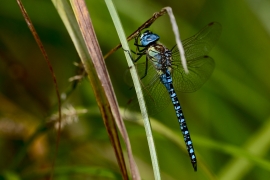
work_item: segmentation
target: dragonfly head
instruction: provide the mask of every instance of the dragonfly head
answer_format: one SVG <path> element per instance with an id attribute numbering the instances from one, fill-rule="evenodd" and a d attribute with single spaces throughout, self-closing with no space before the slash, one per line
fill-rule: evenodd
<path id="1" fill-rule="evenodd" d="M 147 46 L 154 42 L 158 41 L 160 37 L 156 34 L 155 34 L 148 30 L 146 30 L 140 37 L 140 42 L 142 46 Z"/>

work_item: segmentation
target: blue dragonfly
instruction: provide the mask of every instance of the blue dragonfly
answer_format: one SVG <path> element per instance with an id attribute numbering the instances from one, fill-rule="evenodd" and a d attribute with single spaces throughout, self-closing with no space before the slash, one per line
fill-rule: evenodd
<path id="1" fill-rule="evenodd" d="M 169 49 L 157 41 L 161 38 L 156 34 L 153 33 L 147 29 L 143 34 L 137 36 L 135 39 L 136 52 L 132 51 L 137 55 L 137 58 L 133 60 L 138 73 L 141 79 L 141 83 L 143 88 L 143 91 L 149 114 L 156 114 L 166 107 L 170 101 L 173 104 L 180 127 L 192 165 L 195 171 L 197 171 L 197 161 L 193 145 L 182 109 L 179 101 L 176 92 L 193 92 L 199 89 L 209 78 L 213 71 L 215 64 L 213 59 L 207 55 L 214 45 L 221 33 L 221 25 L 216 22 L 212 22 L 205 27 L 195 35 L 183 41 L 182 41 L 186 56 L 189 73 L 185 73 L 181 63 L 178 49 L 174 47 Z M 135 63 L 145 55 L 147 59 L 142 63 Z"/>

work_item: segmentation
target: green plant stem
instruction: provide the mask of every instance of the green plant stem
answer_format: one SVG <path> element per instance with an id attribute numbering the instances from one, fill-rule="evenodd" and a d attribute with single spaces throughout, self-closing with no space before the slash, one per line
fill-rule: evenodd
<path id="1" fill-rule="evenodd" d="M 147 111 L 142 91 L 137 73 L 133 63 L 128 52 L 130 52 L 130 50 L 127 42 L 126 37 L 119 18 L 113 4 L 111 0 L 105 0 L 106 3 L 110 13 L 121 43 L 124 50 L 125 50 L 124 53 L 126 57 L 128 64 L 129 67 L 131 67 L 130 70 L 138 100 L 144 123 L 149 149 L 153 167 L 154 175 L 154 176 L 156 180 L 160 180 L 161 179 L 157 156 L 154 143 L 151 127 L 150 121 L 148 117 Z"/>

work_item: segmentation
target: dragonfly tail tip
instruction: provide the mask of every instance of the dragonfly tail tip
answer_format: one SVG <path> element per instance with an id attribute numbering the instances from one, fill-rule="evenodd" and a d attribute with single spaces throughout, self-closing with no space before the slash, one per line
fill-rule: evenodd
<path id="1" fill-rule="evenodd" d="M 192 163 L 195 173 L 197 170 L 197 163 L 195 162 L 193 163 Z"/>

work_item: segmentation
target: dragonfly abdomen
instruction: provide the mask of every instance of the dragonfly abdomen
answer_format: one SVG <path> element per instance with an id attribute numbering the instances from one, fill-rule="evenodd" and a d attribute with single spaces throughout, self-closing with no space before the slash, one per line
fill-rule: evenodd
<path id="1" fill-rule="evenodd" d="M 181 131 L 183 135 L 186 146 L 188 152 L 193 166 L 195 171 L 197 170 L 197 164 L 196 157 L 192 142 L 188 129 L 186 123 L 178 98 L 173 86 L 171 74 L 169 70 L 166 70 L 166 72 L 162 74 L 161 73 L 160 79 L 161 81 L 164 85 L 169 93 L 175 110 L 176 114 L 180 127 Z"/>

